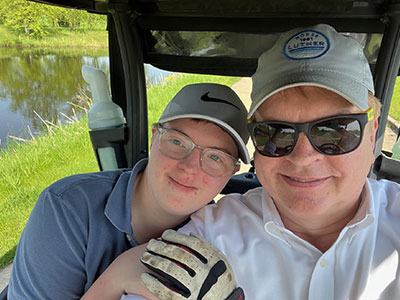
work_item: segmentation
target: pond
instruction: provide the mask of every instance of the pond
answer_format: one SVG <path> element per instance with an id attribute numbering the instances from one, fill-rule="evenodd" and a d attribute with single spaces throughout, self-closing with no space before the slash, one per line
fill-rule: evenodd
<path id="1" fill-rule="evenodd" d="M 94 66 L 103 70 L 108 78 L 109 72 L 108 50 L 104 48 L 64 49 L 12 48 L 0 48 L 0 148 L 4 148 L 10 136 L 25 138 L 30 138 L 31 132 L 34 136 L 43 126 L 42 119 L 50 122 L 65 121 L 67 116 L 73 116 L 73 111 L 80 100 L 79 94 L 88 87 L 81 74 L 81 69 L 84 64 Z M 146 64 L 146 81 L 156 84 L 171 73 L 160 70 Z"/>

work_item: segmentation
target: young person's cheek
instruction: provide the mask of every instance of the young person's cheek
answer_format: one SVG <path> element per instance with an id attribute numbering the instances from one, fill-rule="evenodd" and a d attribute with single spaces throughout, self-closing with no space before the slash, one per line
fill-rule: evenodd
<path id="1" fill-rule="evenodd" d="M 213 184 L 213 181 L 216 179 L 208 175 L 202 175 L 202 186 L 205 187 L 203 186 L 207 187 Z"/>
<path id="2" fill-rule="evenodd" d="M 165 172 L 171 169 L 172 165 L 173 164 L 166 164 L 162 166 L 162 171 Z"/>
<path id="3" fill-rule="evenodd" d="M 207 189 L 210 194 L 217 194 L 221 191 L 228 181 L 229 179 L 220 178 L 216 178 L 209 175 L 206 175 L 202 176 L 202 188 L 205 189 L 203 188 Z"/>

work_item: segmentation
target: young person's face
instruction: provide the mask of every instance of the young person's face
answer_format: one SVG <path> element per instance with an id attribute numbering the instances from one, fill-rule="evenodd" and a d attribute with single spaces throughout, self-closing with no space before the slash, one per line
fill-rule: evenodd
<path id="1" fill-rule="evenodd" d="M 315 150 L 304 133 L 301 133 L 293 151 L 285 156 L 274 158 L 263 156 L 256 151 L 255 156 L 255 165 L 258 178 L 262 184 L 274 200 L 281 215 L 286 216 L 293 220 L 300 218 L 306 219 L 313 216 L 322 216 L 328 222 L 344 214 L 356 206 L 369 171 L 374 159 L 373 151 L 375 139 L 376 121 L 370 121 L 366 126 L 361 144 L 355 151 L 346 154 L 335 156 L 324 155 Z M 316 87 L 304 87 L 302 88 L 290 88 L 272 96 L 260 106 L 255 115 L 257 121 L 281 121 L 297 123 L 308 122 L 337 115 L 359 113 L 363 112 L 338 95 L 330 91 Z"/>
<path id="2" fill-rule="evenodd" d="M 231 177 L 216 178 L 204 172 L 200 165 L 201 150 L 195 148 L 187 158 L 180 160 L 175 160 L 160 152 L 159 139 L 160 133 L 153 129 L 150 152 L 151 151 L 148 167 L 148 180 L 152 197 L 160 208 L 170 214 L 175 215 L 187 215 L 192 213 L 208 203 L 221 191 Z M 223 151 L 237 158 L 238 154 L 237 146 L 229 134 L 213 123 L 188 119 L 179 119 L 163 124 L 163 128 L 172 129 L 182 133 L 189 137 L 196 145 L 206 148 L 215 148 Z"/>

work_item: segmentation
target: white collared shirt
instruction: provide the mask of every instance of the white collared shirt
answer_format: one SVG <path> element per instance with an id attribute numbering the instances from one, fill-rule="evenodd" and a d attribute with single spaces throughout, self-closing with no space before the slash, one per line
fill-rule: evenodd
<path id="1" fill-rule="evenodd" d="M 362 202 L 355 216 L 341 232 L 336 242 L 324 253 L 286 229 L 280 218 L 273 201 L 263 188 L 257 188 L 242 195 L 227 195 L 215 205 L 205 207 L 192 216 L 192 220 L 179 231 L 185 233 L 196 232 L 210 241 L 228 257 L 234 271 L 238 285 L 244 288 L 246 299 L 253 300 L 297 300 L 385 299 L 390 300 L 400 299 L 400 185 L 389 181 L 368 180 L 364 189 Z"/>
<path id="2" fill-rule="evenodd" d="M 393 300 L 400 299 L 400 185 L 386 180 L 377 181 L 368 179 L 363 192 L 361 204 L 355 216 L 341 232 L 335 243 L 324 253 L 286 229 L 283 224 L 272 199 L 263 188 L 256 188 L 243 195 L 236 194 L 223 197 L 217 204 L 207 206 L 192 215 L 192 221 L 179 230 L 184 233 L 195 232 L 209 240 L 227 256 L 233 269 L 238 285 L 244 289 L 246 299 L 251 300 Z M 143 299 L 141 298 L 121 298 L 125 299 Z"/>

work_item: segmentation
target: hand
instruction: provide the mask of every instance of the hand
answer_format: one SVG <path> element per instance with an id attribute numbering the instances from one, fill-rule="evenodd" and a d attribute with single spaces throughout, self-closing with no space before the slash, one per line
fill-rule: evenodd
<path id="1" fill-rule="evenodd" d="M 126 251 L 117 257 L 93 284 L 81 299 L 82 300 L 96 300 L 100 299 L 105 300 L 117 300 L 121 299 L 121 296 L 127 294 L 132 294 L 144 296 L 147 299 L 157 299 L 154 295 L 153 296 L 143 284 L 140 278 L 141 274 L 146 271 L 145 267 L 140 263 L 140 258 L 142 254 L 146 249 L 146 245 L 140 245 Z M 134 299 L 138 299 L 137 295 Z"/>
<path id="2" fill-rule="evenodd" d="M 161 240 L 152 239 L 147 246 L 147 251 L 142 255 L 141 260 L 144 265 L 155 273 L 142 273 L 141 278 L 143 283 L 150 292 L 161 300 L 244 300 L 244 295 L 241 288 L 236 288 L 236 283 L 232 269 L 226 257 L 215 247 L 205 239 L 193 233 L 188 236 L 172 230 L 166 230 L 163 234 Z"/>

